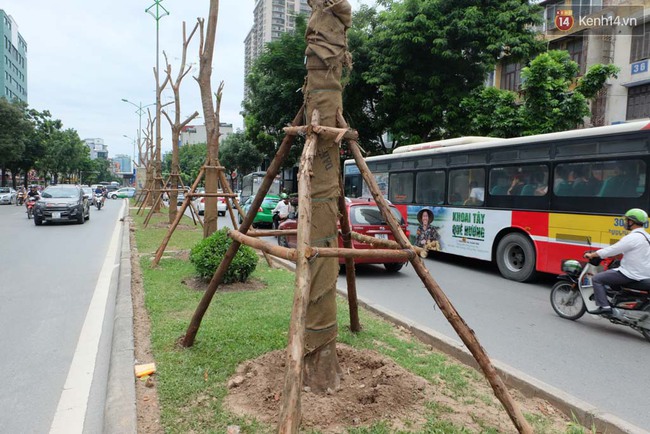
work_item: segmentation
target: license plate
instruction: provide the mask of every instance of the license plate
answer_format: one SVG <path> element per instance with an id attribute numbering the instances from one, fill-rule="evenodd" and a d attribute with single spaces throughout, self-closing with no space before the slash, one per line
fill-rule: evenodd
<path id="1" fill-rule="evenodd" d="M 52 218 L 55 219 L 60 219 L 61 217 L 61 213 L 59 212 L 53 212 L 52 214 Z"/>
<path id="2" fill-rule="evenodd" d="M 380 239 L 388 239 L 388 234 L 375 234 L 374 237 Z"/>

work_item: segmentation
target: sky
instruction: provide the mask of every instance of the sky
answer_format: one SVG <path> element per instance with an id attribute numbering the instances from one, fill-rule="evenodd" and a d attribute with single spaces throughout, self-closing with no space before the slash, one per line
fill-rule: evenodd
<path id="1" fill-rule="evenodd" d="M 28 47 L 27 57 L 28 105 L 38 111 L 49 110 L 55 119 L 61 119 L 65 128 L 75 128 L 81 138 L 101 138 L 108 147 L 110 157 L 120 154 L 133 155 L 139 127 L 139 118 L 136 107 L 122 101 L 123 98 L 142 106 L 155 103 L 156 20 L 144 10 L 154 4 L 154 0 L 0 0 L 0 8 L 13 17 Z M 220 82 L 224 82 L 220 121 L 233 124 L 234 130 L 243 129 L 243 120 L 240 114 L 244 83 L 244 40 L 252 26 L 255 0 L 220 0 L 212 74 L 212 88 L 215 93 Z M 188 36 L 200 16 L 207 19 L 210 0 L 162 0 L 161 4 L 171 13 L 159 20 L 159 58 L 162 83 L 165 66 L 163 51 L 167 54 L 175 81 L 180 64 L 182 51 L 182 23 L 186 22 Z M 192 124 L 203 123 L 199 85 L 193 77 L 198 76 L 198 49 L 199 35 L 197 31 L 188 49 L 187 62 L 196 65 L 181 83 L 181 122 L 197 110 L 201 115 Z M 165 117 L 161 125 L 163 153 L 171 150 L 171 130 Z M 169 88 L 163 93 L 162 103 L 172 100 L 173 91 Z M 369 1 L 349 0 L 354 8 Z M 173 120 L 173 107 L 168 107 L 168 113 Z M 146 114 L 142 116 L 143 129 L 147 118 Z M 151 109 L 155 116 L 155 104 Z"/>

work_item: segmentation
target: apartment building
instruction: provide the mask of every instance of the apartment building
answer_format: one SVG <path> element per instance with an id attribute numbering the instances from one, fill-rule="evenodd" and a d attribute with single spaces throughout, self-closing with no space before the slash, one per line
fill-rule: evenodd
<path id="1" fill-rule="evenodd" d="M 199 124 L 195 125 L 187 125 L 181 130 L 180 141 L 180 145 L 191 145 L 203 143 L 207 143 L 207 132 L 204 124 Z M 220 143 L 229 135 L 234 132 L 232 123 L 225 123 L 221 122 L 219 125 Z"/>
<path id="2" fill-rule="evenodd" d="M 87 138 L 83 140 L 88 147 L 90 151 L 90 158 L 94 160 L 95 159 L 99 158 L 103 159 L 108 160 L 108 147 L 104 144 L 104 140 L 100 138 Z"/>
<path id="3" fill-rule="evenodd" d="M 600 63 L 617 65 L 620 69 L 618 77 L 610 80 L 591 105 L 592 116 L 585 126 L 600 126 L 650 118 L 650 2 L 646 0 L 637 1 L 623 0 L 547 0 L 539 3 L 544 9 L 543 23 L 540 30 L 548 44 L 548 50 L 559 49 L 568 51 L 572 60 L 577 62 L 580 68 L 580 75 L 584 74 L 590 66 Z M 503 62 L 498 65 L 492 78 L 493 85 L 499 88 L 515 91 L 520 89 L 522 64 L 515 62 Z"/>
<path id="4" fill-rule="evenodd" d="M 249 74 L 254 61 L 262 52 L 266 43 L 273 41 L 278 40 L 282 34 L 295 29 L 295 17 L 300 14 L 310 16 L 311 10 L 306 0 L 256 0 L 254 11 L 254 23 L 244 42 L 245 48 L 245 77 Z"/>
<path id="5" fill-rule="evenodd" d="M 0 97 L 4 97 L 10 100 L 16 99 L 28 103 L 27 70 L 27 45 L 24 39 L 18 31 L 18 26 L 12 16 L 7 14 L 4 10 L 0 9 L 0 15 L 2 39 L 3 40 L 1 49 L 0 80 Z"/>

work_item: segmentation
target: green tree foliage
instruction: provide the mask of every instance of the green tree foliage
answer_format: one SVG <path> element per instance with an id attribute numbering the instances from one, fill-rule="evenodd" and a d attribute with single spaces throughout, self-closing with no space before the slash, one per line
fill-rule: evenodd
<path id="1" fill-rule="evenodd" d="M 24 105 L 20 102 L 16 100 L 10 102 L 4 97 L 0 99 L 0 169 L 2 173 L 2 183 L 6 182 L 4 176 L 6 169 L 11 169 L 13 174 L 18 169 L 22 156 L 25 151 L 25 142 L 30 132 L 31 125 L 25 118 L 24 110 Z"/>
<path id="2" fill-rule="evenodd" d="M 571 60 L 567 51 L 551 50 L 536 57 L 522 71 L 521 99 L 513 92 L 491 88 L 485 88 L 476 91 L 462 102 L 460 116 L 467 120 L 465 128 L 454 132 L 460 135 L 483 135 L 501 137 L 509 137 L 562 131 L 575 128 L 583 123 L 585 118 L 590 115 L 589 102 L 603 87 L 608 78 L 615 77 L 620 69 L 614 65 L 595 64 L 580 78 L 576 77 L 579 71 L 578 64 Z"/>
<path id="3" fill-rule="evenodd" d="M 220 146 L 219 153 L 220 162 L 231 171 L 237 169 L 239 173 L 246 174 L 250 172 L 255 171 L 262 162 L 264 157 L 258 149 L 248 140 L 243 132 L 237 132 L 227 136 Z"/>
<path id="4" fill-rule="evenodd" d="M 615 65 L 593 65 L 581 79 L 575 81 L 579 70 L 578 64 L 571 60 L 568 52 L 560 50 L 552 50 L 540 55 L 531 61 L 529 66 L 522 69 L 522 92 L 523 96 L 522 117 L 525 124 L 528 128 L 524 134 L 537 134 L 571 129 L 583 123 L 584 118 L 590 115 L 588 100 L 594 97 L 603 86 L 609 77 L 615 77 L 619 70 Z M 574 82 L 576 86 L 572 89 Z"/>
<path id="5" fill-rule="evenodd" d="M 345 112 L 345 117 L 350 126 L 358 131 L 365 150 L 371 154 L 380 154 L 386 152 L 386 145 L 383 140 L 385 120 L 381 112 L 377 112 L 377 105 L 380 95 L 378 86 L 369 83 L 364 78 L 364 73 L 369 70 L 371 63 L 370 41 L 378 24 L 378 14 L 376 9 L 364 5 L 354 14 L 352 27 L 348 32 L 348 48 L 353 57 L 353 68 L 349 72 L 343 94 L 343 104 Z"/>
<path id="6" fill-rule="evenodd" d="M 542 48 L 531 26 L 539 21 L 538 8 L 525 0 L 404 0 L 400 1 L 386 1 L 387 8 L 379 13 L 378 22 L 370 40 L 371 65 L 363 76 L 365 81 L 378 87 L 380 94 L 376 102 L 376 112 L 384 113 L 383 130 L 390 132 L 400 144 L 431 140 L 445 136 L 457 127 L 448 124 L 453 120 L 460 120 L 451 113 L 460 106 L 461 101 L 475 89 L 481 87 L 487 73 L 492 70 L 497 60 L 506 53 L 516 58 L 527 58 Z"/>
<path id="7" fill-rule="evenodd" d="M 179 147 L 179 159 L 180 173 L 182 180 L 185 185 L 191 185 L 198 176 L 200 169 L 204 164 L 206 160 L 207 150 L 207 144 L 203 143 L 198 144 L 186 145 Z M 172 155 L 171 152 L 163 155 L 163 171 L 169 173 L 171 172 L 171 161 Z"/>
<path id="8" fill-rule="evenodd" d="M 516 93 L 491 87 L 475 89 L 470 95 L 462 100 L 459 110 L 454 113 L 456 117 L 452 123 L 456 129 L 450 132 L 452 136 L 477 135 L 508 138 L 520 136 L 523 128 L 520 107 Z"/>
<path id="9" fill-rule="evenodd" d="M 297 16 L 295 32 L 284 33 L 279 40 L 267 44 L 263 52 L 253 65 L 250 74 L 245 78 L 249 91 L 248 98 L 243 104 L 247 139 L 254 144 L 259 151 L 270 159 L 274 156 L 285 135 L 283 128 L 292 121 L 303 103 L 303 95 L 301 91 L 306 73 L 304 62 L 305 43 L 304 38 L 306 23 L 304 16 Z M 300 146 L 294 146 L 291 156 L 284 164 L 290 167 L 299 157 Z"/>
<path id="10" fill-rule="evenodd" d="M 75 129 L 62 129 L 54 128 L 49 133 L 44 155 L 39 163 L 41 170 L 53 176 L 55 184 L 59 182 L 61 176 L 64 180 L 68 180 L 73 176 L 78 176 L 85 162 L 88 158 L 89 152 L 88 148 L 79 137 Z"/>

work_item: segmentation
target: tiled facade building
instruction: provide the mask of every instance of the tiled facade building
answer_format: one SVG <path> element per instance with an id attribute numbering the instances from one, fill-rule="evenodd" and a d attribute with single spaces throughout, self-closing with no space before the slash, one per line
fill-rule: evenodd
<path id="1" fill-rule="evenodd" d="M 17 99 L 24 102 L 28 102 L 27 77 L 27 45 L 25 41 L 18 31 L 18 25 L 11 16 L 7 14 L 4 10 L 0 9 L 0 23 L 2 30 L 2 39 L 0 73 L 0 97 L 4 97 L 10 100 Z"/>

